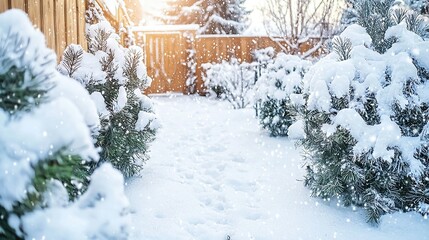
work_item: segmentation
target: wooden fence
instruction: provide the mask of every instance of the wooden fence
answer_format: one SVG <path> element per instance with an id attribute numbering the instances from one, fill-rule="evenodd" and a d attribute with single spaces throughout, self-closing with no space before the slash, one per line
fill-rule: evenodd
<path id="1" fill-rule="evenodd" d="M 47 44 L 50 48 L 54 49 L 59 56 L 62 54 L 66 46 L 73 43 L 85 46 L 86 44 L 85 31 L 85 0 L 0 0 L 0 12 L 13 8 L 23 9 L 28 15 L 33 24 L 41 30 L 45 35 Z"/>
<path id="2" fill-rule="evenodd" d="M 203 86 L 203 80 L 204 70 L 201 64 L 208 63 L 216 63 L 224 60 L 228 61 L 233 57 L 242 62 L 253 62 L 253 53 L 255 50 L 273 47 L 276 52 L 281 52 L 284 45 L 280 40 L 274 40 L 267 36 L 249 36 L 227 35 L 195 35 L 196 30 L 183 25 L 181 30 L 179 26 L 153 28 L 149 27 L 145 27 L 135 28 L 135 33 L 143 36 L 141 43 L 145 50 L 146 65 L 148 69 L 148 73 L 153 79 L 152 86 L 146 93 L 180 92 L 187 93 L 187 90 L 185 82 L 187 77 L 187 52 L 189 48 L 193 48 L 196 54 L 195 58 L 197 65 L 196 71 L 197 83 L 197 92 L 202 94 L 206 91 Z M 305 52 L 313 45 L 309 42 L 301 46 L 301 52 Z M 193 35 L 194 41 L 190 44 L 186 42 L 186 36 L 190 34 Z"/>
<path id="3" fill-rule="evenodd" d="M 216 63 L 224 61 L 222 60 L 228 61 L 232 58 L 236 58 L 241 62 L 253 62 L 253 53 L 255 50 L 262 49 L 269 47 L 273 47 L 276 52 L 283 51 L 279 44 L 282 43 L 274 41 L 274 40 L 267 36 L 239 36 L 217 35 L 201 35 L 196 37 L 196 42 L 195 46 L 197 63 L 197 69 L 196 73 L 197 79 L 197 92 L 204 93 L 203 79 L 204 71 L 201 64 L 208 63 Z"/>
<path id="4" fill-rule="evenodd" d="M 33 24 L 41 30 L 45 34 L 47 45 L 57 53 L 59 59 L 67 45 L 74 44 L 78 44 L 86 48 L 87 44 L 85 33 L 85 13 L 87 6 L 87 0 L 0 0 L 0 13 L 9 9 L 16 8 L 21 9 L 27 13 Z M 117 30 L 123 27 L 127 27 L 131 24 L 123 6 L 118 3 L 115 9 L 107 9 L 106 0 L 94 0 L 100 7 L 103 11 L 105 16 Z M 124 39 L 124 33 L 120 35 Z M 117 0 L 109 0 L 114 2 Z"/>

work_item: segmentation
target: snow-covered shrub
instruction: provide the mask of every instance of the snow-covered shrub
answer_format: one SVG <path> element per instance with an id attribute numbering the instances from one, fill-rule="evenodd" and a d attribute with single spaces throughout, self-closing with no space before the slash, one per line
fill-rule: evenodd
<path id="1" fill-rule="evenodd" d="M 258 115 L 261 126 L 269 131 L 272 136 L 286 136 L 288 133 L 288 129 L 297 119 L 297 115 L 300 108 L 302 108 L 304 102 L 302 92 L 303 88 L 303 84 L 302 80 L 305 74 L 311 65 L 311 62 L 301 59 L 297 56 L 287 55 L 280 52 L 273 62 L 268 64 L 267 68 L 261 76 L 255 86 L 255 99 L 258 104 Z"/>
<path id="2" fill-rule="evenodd" d="M 89 52 L 84 51 L 81 46 L 75 45 L 68 46 L 64 53 L 63 58 L 58 68 L 60 72 L 77 80 L 87 88 L 96 104 L 101 123 L 101 128 L 98 133 L 96 146 L 101 148 L 100 158 L 102 162 L 106 161 L 111 163 L 127 177 L 137 175 L 142 167 L 142 163 L 147 159 L 148 145 L 154 138 L 156 130 L 159 126 L 157 119 L 153 113 L 151 100 L 140 92 L 150 86 L 151 80 L 147 75 L 146 68 L 142 61 L 142 50 L 138 47 L 123 48 L 118 41 L 118 37 L 109 23 L 103 21 L 89 26 L 87 34 Z"/>
<path id="3" fill-rule="evenodd" d="M 272 63 L 273 62 L 276 55 L 275 49 L 272 47 L 267 47 L 269 48 L 260 49 L 253 51 L 252 56 L 253 62 L 257 63 L 258 64 L 257 71 L 257 76 L 258 78 L 267 71 L 268 64 Z"/>
<path id="4" fill-rule="evenodd" d="M 52 50 L 46 47 L 43 34 L 34 28 L 25 13 L 19 10 L 11 10 L 0 14 L 0 170 L 0 239 L 93 239 L 97 238 L 124 239 L 127 235 L 129 217 L 127 213 L 128 202 L 124 194 L 122 174 L 108 166 L 104 166 L 92 176 L 88 191 L 83 187 L 90 177 L 85 162 L 97 162 L 99 158 L 97 151 L 93 144 L 90 128 L 97 129 L 99 122 L 95 105 L 87 91 L 73 80 L 58 73 L 55 68 L 56 57 Z"/>
<path id="5" fill-rule="evenodd" d="M 253 96 L 253 87 L 255 83 L 256 76 L 255 65 L 246 62 L 240 63 L 237 59 L 233 58 L 229 61 L 222 61 L 222 63 L 207 63 L 202 65 L 206 72 L 203 78 L 204 84 L 209 91 L 209 95 L 218 97 L 226 100 L 231 103 L 234 109 L 244 108 L 251 103 Z"/>
<path id="6" fill-rule="evenodd" d="M 426 215 L 429 202 L 429 152 L 427 135 L 429 112 L 429 62 L 427 56 L 429 49 L 429 43 L 413 32 L 408 20 L 413 14 L 408 12 L 397 25 L 391 15 L 395 11 L 386 11 L 384 5 L 372 5 L 367 1 L 364 16 L 383 13 L 378 19 L 369 19 L 375 22 L 364 27 L 357 25 L 350 25 L 340 36 L 343 40 L 339 47 L 344 49 L 330 54 L 314 65 L 304 77 L 304 91 L 307 100 L 306 104 L 304 129 L 306 136 L 302 141 L 306 153 L 307 165 L 306 185 L 312 190 L 313 195 L 327 199 L 337 199 L 342 204 L 360 206 L 366 209 L 369 221 L 378 222 L 381 215 L 396 211 L 416 211 Z M 376 33 L 374 29 L 368 29 L 375 26 L 382 31 Z M 389 21 L 389 27 L 383 28 L 384 21 Z M 393 1 L 386 1 L 382 4 L 393 4 Z"/>

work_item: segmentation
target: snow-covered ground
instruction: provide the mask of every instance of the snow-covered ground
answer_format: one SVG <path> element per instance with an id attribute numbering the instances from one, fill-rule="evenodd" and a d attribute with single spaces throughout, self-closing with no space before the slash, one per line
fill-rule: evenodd
<path id="1" fill-rule="evenodd" d="M 142 177 L 128 181 L 126 190 L 134 211 L 132 239 L 139 240 L 186 240 L 190 239 L 205 240 L 234 240 L 267 239 L 274 240 L 289 239 L 293 240 L 342 239 L 349 240 L 378 239 L 429 239 L 429 222 L 417 214 L 409 213 L 384 216 L 381 224 L 377 227 L 367 224 L 363 211 L 350 208 L 338 207 L 335 202 L 329 203 L 317 198 L 309 197 L 309 191 L 303 185 L 303 161 L 294 143 L 286 138 L 271 138 L 259 128 L 253 109 L 236 110 L 230 109 L 228 103 L 192 96 L 174 96 L 154 96 L 156 110 L 163 124 L 151 149 L 151 158 L 142 172 Z"/>

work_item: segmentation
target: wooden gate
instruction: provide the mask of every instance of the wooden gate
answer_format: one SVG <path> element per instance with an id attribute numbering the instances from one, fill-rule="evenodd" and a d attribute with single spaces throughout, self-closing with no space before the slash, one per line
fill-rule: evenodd
<path id="1" fill-rule="evenodd" d="M 145 35 L 145 60 L 148 71 L 148 75 L 153 79 L 152 86 L 145 93 L 185 92 L 185 82 L 183 81 L 186 77 L 187 69 L 185 65 L 186 55 L 186 48 L 180 33 L 176 32 L 177 33 L 149 33 Z"/>
<path id="2" fill-rule="evenodd" d="M 188 72 L 187 61 L 189 44 L 186 36 L 192 35 L 195 36 L 198 25 L 164 25 L 160 26 L 143 26 L 135 27 L 133 30 L 142 45 L 145 52 L 145 63 L 147 68 L 148 74 L 153 80 L 151 87 L 144 92 L 146 93 L 156 93 L 177 92 L 186 93 L 186 80 Z"/>

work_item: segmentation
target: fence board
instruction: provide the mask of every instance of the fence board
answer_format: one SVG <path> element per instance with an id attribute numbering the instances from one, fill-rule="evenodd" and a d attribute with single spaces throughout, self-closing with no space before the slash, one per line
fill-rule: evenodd
<path id="1" fill-rule="evenodd" d="M 33 24 L 37 27 L 45 34 L 47 45 L 56 51 L 58 56 L 61 56 L 66 46 L 73 43 L 82 45 L 86 50 L 87 44 L 85 34 L 85 20 L 86 0 L 0 0 L 0 13 L 12 8 L 18 8 L 24 10 L 28 15 Z M 111 25 L 118 27 L 121 25 L 125 27 L 129 27 L 129 18 L 122 8 L 115 10 L 122 15 L 121 19 L 112 19 Z M 97 1 L 104 12 L 107 13 L 104 2 L 106 0 L 97 0 Z M 125 39 L 125 35 L 121 34 L 122 38 Z"/>
<path id="2" fill-rule="evenodd" d="M 42 29 L 40 29 L 44 32 L 46 40 L 48 46 L 54 46 L 55 44 L 55 18 L 54 11 L 55 9 L 54 4 L 54 0 L 43 0 L 42 7 L 42 12 L 43 20 Z"/>
<path id="3" fill-rule="evenodd" d="M 77 34 L 78 32 L 78 39 L 77 43 L 83 47 L 85 49 L 87 49 L 86 35 L 85 28 L 86 23 L 85 22 L 85 0 L 77 0 L 77 10 L 78 16 L 77 20 L 78 28 Z"/>
<path id="4" fill-rule="evenodd" d="M 36 0 L 30 1 L 32 0 L 28 1 L 27 0 L 28 8 L 28 14 L 34 25 L 38 26 L 41 30 L 43 28 L 41 18 L 41 5 L 40 0 Z"/>
<path id="5" fill-rule="evenodd" d="M 5 11 L 10 8 L 8 4 L 8 0 L 0 0 L 0 12 L 1 12 Z"/>
<path id="6" fill-rule="evenodd" d="M 14 0 L 12 1 L 11 2 L 11 8 L 16 8 L 21 9 L 25 11 L 26 11 L 26 1 L 24 0 Z"/>
<path id="7" fill-rule="evenodd" d="M 76 8 L 77 10 L 76 4 L 76 0 L 67 0 L 65 6 L 66 12 L 67 10 L 66 19 L 66 39 L 67 45 L 69 45 L 73 43 L 76 44 L 78 36 L 77 35 L 77 17 Z"/>
<path id="8" fill-rule="evenodd" d="M 56 31 L 55 38 L 55 50 L 57 53 L 57 55 L 62 55 L 65 49 L 67 44 L 66 39 L 66 30 L 67 32 L 66 26 L 66 22 L 65 15 L 66 17 L 65 5 L 65 1 L 68 1 L 66 0 L 56 0 L 55 5 L 55 28 L 57 32 Z"/>

